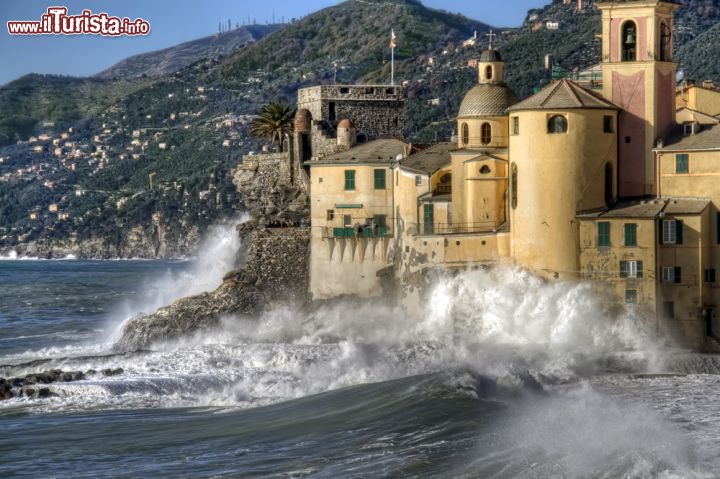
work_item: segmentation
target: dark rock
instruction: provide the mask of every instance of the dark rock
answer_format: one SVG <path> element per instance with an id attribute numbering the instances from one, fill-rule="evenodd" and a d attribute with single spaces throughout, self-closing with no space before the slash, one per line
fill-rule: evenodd
<path id="1" fill-rule="evenodd" d="M 3 379 L 0 379 L 0 400 L 5 400 L 9 399 L 13 397 L 12 388 L 11 384 Z"/>
<path id="2" fill-rule="evenodd" d="M 52 370 L 50 371 L 26 375 L 24 379 L 24 383 L 29 385 L 34 384 L 48 384 L 57 381 L 63 371 L 59 370 Z"/>
<path id="3" fill-rule="evenodd" d="M 109 368 L 106 368 L 101 371 L 103 375 L 107 377 L 111 376 L 115 376 L 123 373 L 125 371 L 121 368 L 117 368 L 113 369 Z"/>
<path id="4" fill-rule="evenodd" d="M 53 392 L 52 394 L 49 388 L 39 388 L 37 394 L 38 398 L 45 398 L 49 397 L 54 396 Z"/>
<path id="5" fill-rule="evenodd" d="M 69 382 L 81 380 L 85 378 L 84 372 L 80 371 L 73 371 L 69 372 L 63 372 L 59 375 L 58 380 L 64 382 Z"/>
<path id="6" fill-rule="evenodd" d="M 39 388 L 35 388 L 27 386 L 23 386 L 21 390 L 21 395 L 31 399 L 44 398 L 52 397 L 56 395 L 51 392 L 49 388 L 45 387 Z"/>

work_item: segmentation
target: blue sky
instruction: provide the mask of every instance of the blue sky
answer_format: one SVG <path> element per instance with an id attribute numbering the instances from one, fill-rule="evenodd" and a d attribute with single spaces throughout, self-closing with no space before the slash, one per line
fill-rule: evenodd
<path id="1" fill-rule="evenodd" d="M 165 48 L 179 43 L 215 33 L 219 21 L 232 20 L 233 25 L 248 18 L 255 18 L 258 23 L 271 22 L 274 14 L 276 21 L 307 15 L 321 8 L 337 4 L 339 0 L 271 0 L 262 2 L 242 0 L 83 0 L 48 1 L 27 0 L 1 0 L 0 5 L 0 18 L 2 29 L 0 36 L 0 86 L 27 73 L 51 73 L 80 76 L 96 73 L 133 54 Z M 152 31 L 147 37 L 130 37 L 104 38 L 97 36 L 9 36 L 6 24 L 7 20 L 38 20 L 48 6 L 65 5 L 71 14 L 77 14 L 85 9 L 133 19 L 141 17 L 150 22 Z M 501 2 L 490 2 L 486 0 L 422 0 L 425 5 L 457 13 L 498 26 L 516 26 L 524 19 L 527 9 L 549 3 L 550 0 L 505 0 Z"/>

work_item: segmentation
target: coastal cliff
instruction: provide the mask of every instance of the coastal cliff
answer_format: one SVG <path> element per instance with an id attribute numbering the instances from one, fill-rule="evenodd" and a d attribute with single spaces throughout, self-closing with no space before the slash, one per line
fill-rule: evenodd
<path id="1" fill-rule="evenodd" d="M 0 257 L 20 257 L 53 259 L 69 257 L 88 259 L 129 259 L 133 258 L 154 259 L 172 259 L 185 257 L 193 254 L 201 239 L 200 229 L 196 226 L 176 228 L 160 223 L 143 226 L 137 226 L 126 229 L 119 236 L 96 236 L 85 239 L 74 237 L 63 239 L 46 238 L 25 242 L 12 247 L 0 249 Z"/>
<path id="2" fill-rule="evenodd" d="M 291 175 L 287 155 L 268 154 L 247 158 L 233 171 L 233 180 L 251 217 L 249 221 L 238 225 L 237 229 L 242 241 L 236 263 L 241 267 L 226 274 L 220 287 L 213 291 L 181 299 L 150 314 L 137 316 L 124 323 L 121 339 L 115 344 L 115 350 L 124 351 L 148 348 L 157 342 L 175 339 L 217 326 L 224 316 L 249 317 L 280 304 L 292 304 L 301 308 L 308 304 L 310 237 L 309 218 L 309 202 L 303 183 L 295 184 Z"/>

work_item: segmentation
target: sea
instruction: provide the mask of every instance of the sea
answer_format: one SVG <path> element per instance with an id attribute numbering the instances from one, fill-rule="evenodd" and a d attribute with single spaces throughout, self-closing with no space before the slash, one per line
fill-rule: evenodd
<path id="1" fill-rule="evenodd" d="M 76 371 L 123 369 L 117 375 L 88 374 L 84 380 L 50 383 L 51 398 L 14 397 L 0 402 L 0 477 L 57 478 L 231 478 L 720 478 L 720 362 L 716 357 L 685 352 L 654 338 L 641 314 L 630 310 L 618 314 L 590 285 L 579 283 L 546 283 L 518 269 L 473 270 L 437 280 L 421 296 L 417 308 L 401 308 L 379 302 L 334 302 L 304 315 L 292 306 L 275 308 L 255 318 L 224 317 L 219 328 L 133 352 L 117 352 L 112 347 L 129 317 L 150 312 L 181 297 L 215 289 L 234 264 L 240 244 L 232 227 L 218 226 L 210 232 L 196 258 L 179 261 L 124 261 L 46 260 L 13 257 L 0 260 L 0 377 L 10 378 L 53 369 Z"/>

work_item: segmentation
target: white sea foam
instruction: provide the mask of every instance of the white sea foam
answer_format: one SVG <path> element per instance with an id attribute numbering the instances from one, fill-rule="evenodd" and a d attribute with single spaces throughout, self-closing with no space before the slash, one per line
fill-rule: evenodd
<path id="1" fill-rule="evenodd" d="M 238 267 L 238 251 L 242 243 L 234 225 L 247 221 L 250 217 L 244 213 L 239 219 L 226 224 L 214 225 L 209 228 L 199 245 L 196 257 L 189 261 L 189 266 L 181 271 L 169 271 L 158 277 L 146 280 L 138 296 L 129 301 L 117 306 L 117 311 L 111 315 L 110 323 L 106 329 L 111 332 L 108 343 L 112 343 L 119 338 L 123 322 L 140 313 L 147 314 L 180 298 L 214 290 L 220 285 L 225 274 Z"/>
<path id="2" fill-rule="evenodd" d="M 500 267 L 489 270 L 474 270 L 437 280 L 417 314 L 407 314 L 403 309 L 370 302 L 341 302 L 325 306 L 307 317 L 290 307 L 275 309 L 254 320 L 225 317 L 220 328 L 156 346 L 153 351 L 102 357 L 103 348 L 49 350 L 43 353 L 48 362 L 6 368 L 4 376 L 18 376 L 47 369 L 77 370 L 123 368 L 121 375 L 105 377 L 98 373 L 82 381 L 49 385 L 57 397 L 23 402 L 38 411 L 157 407 L 255 407 L 348 386 L 454 369 L 497 378 L 502 390 L 522 391 L 529 378 L 544 385 L 551 395 L 536 395 L 512 405 L 511 420 L 502 433 L 512 457 L 517 459 L 518 477 L 575 477 L 595 471 L 594 477 L 699 477 L 692 465 L 691 440 L 661 415 L 634 399 L 632 404 L 598 391 L 592 375 L 606 367 L 608 358 L 628 359 L 646 370 L 662 369 L 661 351 L 632 311 L 617 314 L 610 302 L 586 283 L 546 282 L 516 268 Z M 223 238 L 237 235 L 227 229 L 210 240 L 213 261 L 199 259 L 180 277 L 169 275 L 156 282 L 147 306 L 217 284 L 236 255 L 238 245 Z M 18 399 L 0 403 L 0 408 L 17 407 Z M 478 468 L 495 460 L 479 456 Z M 460 386 L 471 389 L 473 380 L 462 380 Z"/>
<path id="3" fill-rule="evenodd" d="M 171 342 L 158 344 L 153 352 L 88 359 L 72 357 L 100 354 L 107 349 L 47 350 L 41 357 L 54 358 L 39 369 L 83 370 L 122 367 L 124 379 L 156 391 L 158 382 L 179 384 L 170 390 L 181 391 L 186 404 L 232 406 L 280 401 L 347 386 L 457 368 L 472 368 L 476 373 L 495 377 L 508 387 L 514 387 L 531 377 L 541 382 L 560 383 L 580 380 L 619 351 L 638 360 L 647 369 L 657 354 L 651 339 L 642 330 L 630 312 L 619 318 L 612 317 L 605 302 L 585 283 L 548 283 L 516 268 L 496 268 L 490 271 L 474 270 L 437 281 L 419 315 L 407 314 L 403 309 L 365 302 L 327 305 L 308 317 L 299 317 L 296 309 L 288 307 L 269 311 L 255 321 L 225 317 L 220 328 Z M 216 249 L 214 266 L 210 266 L 199 282 L 211 286 L 226 269 L 236 245 L 231 242 Z M 170 275 L 159 282 L 158 296 L 183 285 L 184 276 L 198 274 L 197 264 L 179 278 Z M 22 376 L 39 368 L 35 365 L 12 372 Z M 204 378 L 200 389 L 195 389 L 199 383 L 191 378 Z M 123 394 L 131 401 L 133 388 Z M 141 388 L 137 391 L 143 398 L 147 391 Z M 167 297 L 155 298 L 149 300 L 167 301 Z"/>

